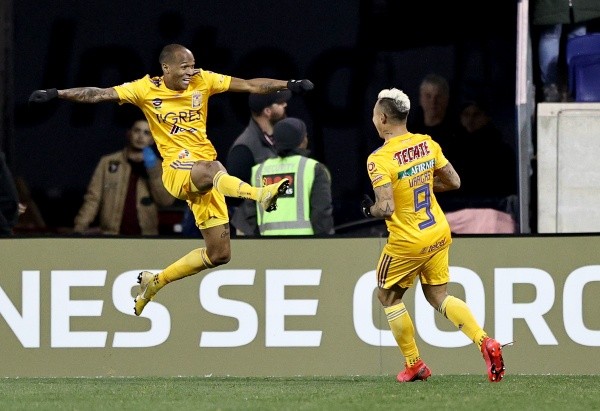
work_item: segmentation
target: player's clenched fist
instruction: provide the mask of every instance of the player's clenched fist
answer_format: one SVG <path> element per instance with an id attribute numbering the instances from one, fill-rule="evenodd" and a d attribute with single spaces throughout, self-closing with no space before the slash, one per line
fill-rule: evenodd
<path id="1" fill-rule="evenodd" d="M 30 95 L 29 100 L 30 103 L 45 103 L 58 97 L 58 92 L 56 88 L 51 88 L 53 89 L 37 90 Z"/>
<path id="2" fill-rule="evenodd" d="M 374 204 L 373 200 L 369 196 L 365 194 L 362 201 L 361 202 L 361 210 L 364 216 L 368 218 L 373 218 L 373 216 L 371 212 L 371 208 Z"/>
<path id="3" fill-rule="evenodd" d="M 302 94 L 313 89 L 314 85 L 310 80 L 306 79 L 301 79 L 303 80 L 289 80 L 287 83 L 287 88 L 290 90 L 295 93 Z"/>

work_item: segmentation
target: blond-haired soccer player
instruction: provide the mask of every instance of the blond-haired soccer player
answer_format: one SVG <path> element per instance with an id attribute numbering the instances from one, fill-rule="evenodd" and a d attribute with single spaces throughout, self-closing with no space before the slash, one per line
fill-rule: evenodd
<path id="1" fill-rule="evenodd" d="M 415 278 L 419 277 L 426 300 L 475 343 L 483 355 L 490 381 L 497 382 L 503 378 L 505 369 L 502 356 L 502 346 L 480 327 L 465 302 L 446 293 L 449 279 L 449 247 L 452 241 L 449 225 L 433 193 L 460 188 L 460 179 L 450 162 L 445 158 L 439 145 L 427 135 L 410 133 L 405 124 L 410 108 L 410 101 L 406 94 L 397 89 L 384 89 L 379 94 L 373 110 L 373 123 L 379 135 L 384 141 L 382 146 L 368 156 L 367 169 L 375 194 L 375 203 L 367 195 L 361 204 L 363 213 L 368 217 L 385 219 L 389 234 L 388 240 L 381 253 L 377 267 L 378 298 L 383 306 L 393 335 L 405 359 L 405 368 L 396 376 L 399 382 L 425 380 L 431 375 L 431 371 L 421 358 L 416 343 L 413 322 L 402 300 L 404 293 L 414 284 Z"/>
<path id="2" fill-rule="evenodd" d="M 163 160 L 163 182 L 167 190 L 175 197 L 186 201 L 194 215 L 196 223 L 201 230 L 205 245 L 188 253 L 159 273 L 141 272 L 137 278 L 141 288 L 134 301 L 134 313 L 139 316 L 147 304 L 162 287 L 171 282 L 229 262 L 231 254 L 228 213 L 224 196 L 256 200 L 267 212 L 275 209 L 278 196 L 285 192 L 289 183 L 287 179 L 262 187 L 254 187 L 227 173 L 226 169 L 216 158 L 216 150 L 206 134 L 207 107 L 209 96 L 227 91 L 265 94 L 286 88 L 298 94 L 313 89 L 313 83 L 306 79 L 285 81 L 266 78 L 242 79 L 197 68 L 192 52 L 180 44 L 169 44 L 162 49 L 159 59 L 163 75 L 159 77 L 146 76 L 140 79 L 109 88 L 83 87 L 58 90 L 54 89 L 35 90 L 28 100 L 33 103 L 44 103 L 57 98 L 79 103 L 97 103 L 107 101 L 133 104 L 140 108 L 149 122 L 151 131 Z"/>

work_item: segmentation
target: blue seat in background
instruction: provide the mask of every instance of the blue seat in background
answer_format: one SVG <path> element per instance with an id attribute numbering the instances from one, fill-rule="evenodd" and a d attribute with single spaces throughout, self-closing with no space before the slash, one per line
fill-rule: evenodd
<path id="1" fill-rule="evenodd" d="M 574 90 L 573 97 L 576 102 L 600 102 L 600 53 L 592 55 L 580 56 L 573 59 L 574 83 Z"/>
<path id="2" fill-rule="evenodd" d="M 574 67 L 582 56 L 591 55 L 600 55 L 600 32 L 599 32 L 585 34 L 587 35 L 573 37 L 568 39 L 566 45 L 565 56 L 567 65 L 568 85 L 568 90 L 571 95 L 574 96 L 576 87 L 575 82 L 575 74 Z"/>

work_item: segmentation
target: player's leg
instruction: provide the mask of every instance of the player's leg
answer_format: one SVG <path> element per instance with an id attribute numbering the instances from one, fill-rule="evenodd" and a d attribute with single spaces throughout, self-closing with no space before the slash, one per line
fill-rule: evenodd
<path id="1" fill-rule="evenodd" d="M 219 265 L 226 264 L 230 259 L 229 224 L 223 224 L 219 226 L 201 230 L 206 246 L 192 250 L 159 273 L 154 274 L 147 271 L 142 271 L 138 277 L 141 293 L 135 298 L 135 314 L 139 316 L 149 301 L 153 299 L 157 292 L 167 284 L 198 273 L 204 269 L 213 268 Z"/>
<path id="2" fill-rule="evenodd" d="M 194 249 L 170 265 L 164 270 L 159 273 L 154 273 L 147 271 L 142 271 L 138 276 L 138 282 L 140 285 L 140 291 L 134 301 L 134 313 L 139 316 L 145 307 L 164 286 L 169 283 L 197 273 L 205 269 L 214 267 L 213 263 L 208 259 L 205 247 Z"/>
<path id="3" fill-rule="evenodd" d="M 412 284 L 414 278 L 415 268 L 411 262 L 403 262 L 386 253 L 385 247 L 377 266 L 378 298 L 384 309 L 392 333 L 405 359 L 405 369 L 397 375 L 397 381 L 403 382 L 426 380 L 432 373 L 421 359 L 415 338 L 415 329 L 411 317 L 402 300 L 404 293 Z"/>
<path id="4" fill-rule="evenodd" d="M 448 253 L 448 247 L 439 251 L 430 258 L 424 266 L 421 275 L 421 284 L 424 295 L 428 302 L 439 312 L 447 318 L 470 339 L 474 342 L 482 353 L 488 367 L 488 376 L 491 381 L 500 381 L 505 373 L 500 344 L 496 341 L 490 338 L 477 321 L 468 306 L 463 300 L 447 294 L 447 284 L 449 280 Z"/>
<path id="5" fill-rule="evenodd" d="M 195 249 L 159 273 L 160 282 L 164 285 L 197 273 L 205 269 L 214 267 L 228 263 L 231 257 L 230 234 L 228 219 L 228 213 L 224 197 L 212 189 L 208 194 L 193 198 L 189 205 L 204 240 L 205 247 Z"/>
<path id="6" fill-rule="evenodd" d="M 195 193 L 188 193 L 188 204 L 194 216 L 196 223 L 200 229 L 204 239 L 205 247 L 197 248 L 188 253 L 157 274 L 144 271 L 139 276 L 140 290 L 135 300 L 134 313 L 139 316 L 144 308 L 153 298 L 159 290 L 167 284 L 195 274 L 205 269 L 227 263 L 230 259 L 230 240 L 227 208 L 224 197 L 212 189 L 209 193 L 202 195 Z M 176 172 L 175 179 L 184 176 L 181 172 Z"/>
<path id="7" fill-rule="evenodd" d="M 191 178 L 193 183 L 201 193 L 206 192 L 213 187 L 224 196 L 247 199 L 251 199 L 259 202 L 266 211 L 273 211 L 276 207 L 277 198 L 285 192 L 289 186 L 289 180 L 283 179 L 273 184 L 267 185 L 263 187 L 255 187 L 234 176 L 229 175 L 223 165 L 217 161 L 197 161 L 193 166 L 191 172 Z"/>

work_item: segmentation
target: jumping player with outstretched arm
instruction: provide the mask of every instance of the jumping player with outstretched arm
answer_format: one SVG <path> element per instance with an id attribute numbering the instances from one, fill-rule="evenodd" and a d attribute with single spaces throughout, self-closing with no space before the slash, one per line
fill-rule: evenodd
<path id="1" fill-rule="evenodd" d="M 266 78 L 242 79 L 197 68 L 192 52 L 180 44 L 171 44 L 164 47 L 159 57 L 163 75 L 159 77 L 146 76 L 137 80 L 109 88 L 83 87 L 58 90 L 52 89 L 34 91 L 28 100 L 32 103 L 44 103 L 57 98 L 79 103 L 98 103 L 108 101 L 133 104 L 141 109 L 149 123 L 151 131 L 163 160 L 163 182 L 167 190 L 175 197 L 186 201 L 194 215 L 196 224 L 201 230 L 205 246 L 191 251 L 158 273 L 141 272 L 138 277 L 140 288 L 134 302 L 134 313 L 139 316 L 147 304 L 163 286 L 171 282 L 229 262 L 231 257 L 229 222 L 225 196 L 256 200 L 268 212 L 275 210 L 278 196 L 285 192 L 289 184 L 287 178 L 263 187 L 254 187 L 229 174 L 221 163 L 216 160 L 217 153 L 206 132 L 207 108 L 209 96 L 228 91 L 264 94 L 288 88 L 293 92 L 303 93 L 312 89 L 313 85 L 308 79 L 287 81 Z"/>

